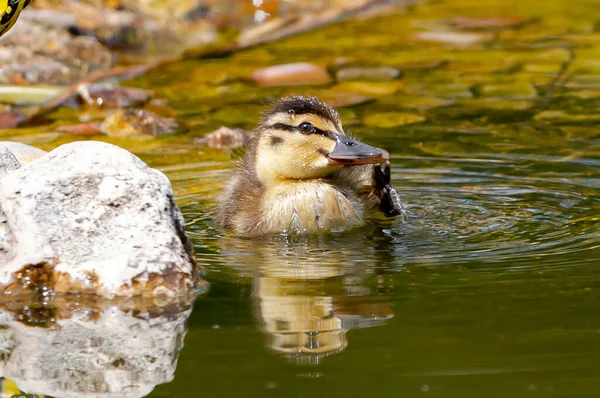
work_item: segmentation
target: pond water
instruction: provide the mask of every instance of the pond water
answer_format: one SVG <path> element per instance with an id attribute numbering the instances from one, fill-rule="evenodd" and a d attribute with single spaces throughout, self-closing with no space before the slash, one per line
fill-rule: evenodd
<path id="1" fill-rule="evenodd" d="M 400 15 L 340 24 L 221 59 L 186 61 L 159 68 L 127 84 L 153 90 L 156 98 L 165 98 L 189 133 L 143 142 L 94 137 L 126 147 L 170 177 L 210 288 L 195 303 L 172 383 L 157 385 L 150 397 L 309 396 L 596 397 L 600 388 L 600 273 L 597 268 L 600 255 L 600 128 L 600 17 L 595 0 L 458 1 L 420 3 Z M 408 211 L 408 220 L 385 221 L 345 233 L 306 238 L 241 239 L 225 235 L 212 224 L 212 213 L 219 190 L 232 172 L 236 155 L 200 146 L 193 139 L 222 126 L 252 128 L 268 100 L 293 93 L 339 98 L 351 93 L 374 98 L 369 102 L 339 109 L 345 128 L 367 143 L 385 148 L 392 154 L 392 181 Z M 352 81 L 317 87 L 258 88 L 241 79 L 264 66 L 300 61 L 330 66 L 346 62 L 361 66 L 384 65 L 402 69 L 402 78 L 384 82 Z M 49 115 L 50 124 L 1 133 L 3 139 L 14 139 L 48 148 L 79 138 L 51 132 L 54 127 L 77 119 L 75 111 L 63 108 Z"/>

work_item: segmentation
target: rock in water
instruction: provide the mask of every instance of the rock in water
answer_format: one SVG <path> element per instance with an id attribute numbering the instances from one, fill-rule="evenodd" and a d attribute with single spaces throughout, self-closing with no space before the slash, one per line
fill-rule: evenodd
<path id="1" fill-rule="evenodd" d="M 6 148 L 15 156 L 19 163 L 23 164 L 28 163 L 42 156 L 47 153 L 47 152 L 38 148 L 25 144 L 19 142 L 7 141 L 0 141 L 0 145 Z"/>
<path id="2" fill-rule="evenodd" d="M 21 167 L 21 164 L 17 158 L 9 148 L 3 145 L 0 145 L 0 178 L 7 174 L 7 173 L 17 169 Z"/>
<path id="3" fill-rule="evenodd" d="M 191 244 L 185 233 L 182 215 L 175 204 L 171 184 L 165 175 L 149 167 L 132 154 L 111 144 L 89 141 L 71 143 L 60 147 L 36 160 L 10 172 L 1 179 L 0 187 L 0 227 L 0 293 L 13 297 L 46 289 L 58 293 L 83 293 L 98 294 L 107 298 L 140 296 L 149 297 L 163 296 L 174 297 L 190 292 L 194 285 L 195 268 L 196 264 Z"/>
<path id="4" fill-rule="evenodd" d="M 166 309 L 155 308 L 149 312 L 119 308 L 110 304 L 104 308 L 83 304 L 83 310 L 72 311 L 75 306 L 72 302 L 70 306 L 46 307 L 45 311 L 36 311 L 24 305 L 15 305 L 13 310 L 0 309 L 0 343 L 3 350 L 2 376 L 11 379 L 22 390 L 32 394 L 40 394 L 68 398 L 90 398 L 94 397 L 115 398 L 136 398 L 148 396 L 157 385 L 172 382 L 186 330 L 186 322 L 191 312 L 191 306 L 174 310 L 169 305 Z M 29 398 L 40 395 L 15 395 Z M 48 325 L 44 321 L 49 319 L 56 320 Z"/>

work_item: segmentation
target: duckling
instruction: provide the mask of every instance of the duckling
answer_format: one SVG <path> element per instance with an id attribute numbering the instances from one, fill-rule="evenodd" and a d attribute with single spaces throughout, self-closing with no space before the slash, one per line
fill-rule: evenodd
<path id="1" fill-rule="evenodd" d="M 388 217 L 399 215 L 400 211 L 390 196 L 390 184 L 389 155 L 387 151 L 366 144 L 345 135 L 339 115 L 331 106 L 314 97 L 293 96 L 281 99 L 265 112 L 260 123 L 252 133 L 245 156 L 231 180 L 226 185 L 220 198 L 215 219 L 216 224 L 239 235 L 250 236 L 278 233 L 293 234 L 339 231 L 363 225 L 369 212 L 379 209 Z"/>

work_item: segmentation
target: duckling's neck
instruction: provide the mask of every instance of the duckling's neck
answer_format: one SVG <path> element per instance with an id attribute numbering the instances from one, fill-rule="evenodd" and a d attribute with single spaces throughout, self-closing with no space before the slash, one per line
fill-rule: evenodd
<path id="1" fill-rule="evenodd" d="M 341 230 L 362 224 L 363 209 L 358 201 L 346 196 L 334 186 L 323 180 L 314 179 L 306 181 L 290 180 L 285 180 L 266 188 L 263 197 L 261 212 L 263 217 L 259 228 L 267 232 L 285 232 L 290 233 L 303 232 L 315 232 L 327 230 Z"/>
<path id="2" fill-rule="evenodd" d="M 316 180 L 327 177 L 337 170 L 342 166 L 330 166 L 322 165 L 312 168 L 305 165 L 309 162 L 296 158 L 296 162 L 292 162 L 282 154 L 276 153 L 260 156 L 256 155 L 254 162 L 254 169 L 258 180 L 267 188 L 275 187 L 283 183 L 290 183 Z"/>

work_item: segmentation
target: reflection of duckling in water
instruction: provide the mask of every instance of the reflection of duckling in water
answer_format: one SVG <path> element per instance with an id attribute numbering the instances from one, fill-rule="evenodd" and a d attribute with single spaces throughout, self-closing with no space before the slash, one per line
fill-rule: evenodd
<path id="1" fill-rule="evenodd" d="M 275 352 L 298 363 L 317 364 L 325 357 L 342 352 L 347 345 L 352 343 L 348 330 L 384 326 L 394 315 L 391 298 L 394 288 L 394 280 L 389 273 L 394 272 L 393 259 L 395 255 L 389 246 L 393 238 L 381 233 L 381 226 L 373 224 L 361 229 L 352 234 L 291 236 L 277 235 L 264 239 L 258 238 L 259 244 L 249 245 L 247 239 L 235 237 L 224 237 L 214 242 L 221 253 L 218 260 L 222 270 L 235 270 L 235 278 L 251 278 L 253 282 L 253 298 L 256 317 L 267 338 L 267 346 Z M 369 346 L 358 344 L 367 351 Z"/>
<path id="2" fill-rule="evenodd" d="M 269 337 L 268 345 L 272 349 L 300 363 L 318 364 L 323 357 L 342 352 L 348 344 L 347 333 L 349 329 L 383 326 L 393 315 L 392 307 L 387 296 L 376 296 L 368 287 L 360 285 L 365 281 L 360 279 L 358 286 L 345 286 L 349 289 L 358 291 L 343 294 L 329 295 L 330 288 L 326 288 L 324 280 L 299 279 L 276 276 L 261 276 L 256 279 L 254 292 L 257 299 L 258 316 L 261 321 L 263 330 Z M 330 280 L 326 283 L 338 289 L 341 280 Z"/>
<path id="3" fill-rule="evenodd" d="M 238 234 L 255 235 L 274 233 L 310 233 L 322 231 L 342 230 L 363 224 L 368 211 L 379 209 L 388 217 L 399 215 L 400 211 L 390 197 L 388 153 L 384 150 L 367 145 L 344 135 L 338 113 L 328 105 L 313 97 L 309 98 L 295 96 L 280 100 L 264 116 L 250 141 L 247 154 L 236 174 L 227 185 L 220 200 L 216 218 L 217 224 Z"/>

